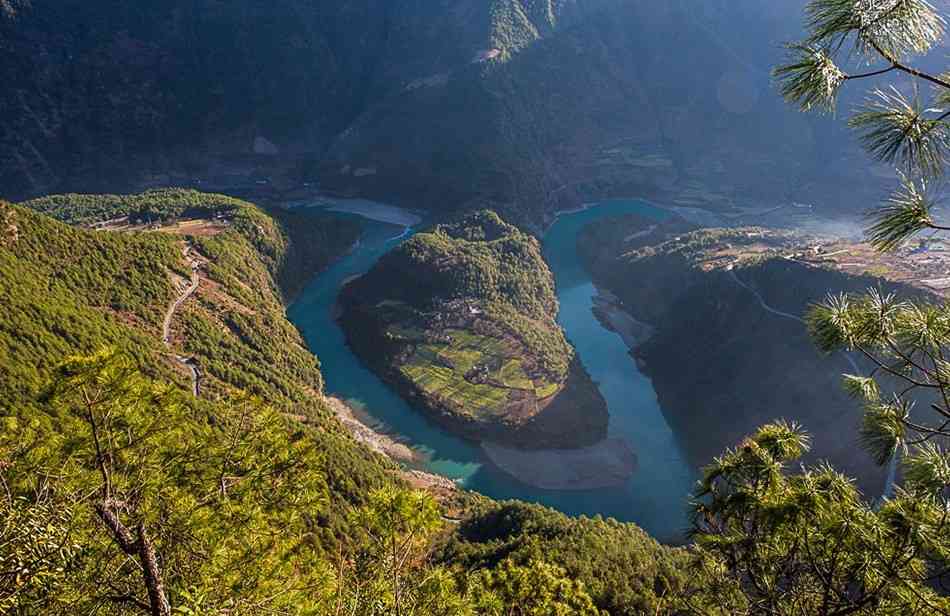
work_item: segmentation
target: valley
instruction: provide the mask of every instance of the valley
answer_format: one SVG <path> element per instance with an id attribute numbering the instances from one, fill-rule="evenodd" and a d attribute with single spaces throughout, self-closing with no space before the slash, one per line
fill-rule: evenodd
<path id="1" fill-rule="evenodd" d="M 401 357 L 395 369 L 415 380 L 414 370 L 451 366 L 463 387 L 490 387 L 509 392 L 527 383 L 524 361 L 539 361 L 507 346 L 526 344 L 479 320 L 491 318 L 484 300 L 442 299 L 410 308 L 413 298 L 441 297 L 428 292 L 403 295 L 420 284 L 435 285 L 434 274 L 419 275 L 426 261 L 401 263 L 430 232 L 414 214 L 378 203 L 337 201 L 302 210 L 300 205 L 273 211 L 279 219 L 347 231 L 336 237 L 335 260 L 313 280 L 291 271 L 280 275 L 298 289 L 287 313 L 320 361 L 332 412 L 359 442 L 403 466 L 405 479 L 436 494 L 457 512 L 460 495 L 470 490 L 498 499 L 513 498 L 544 503 L 570 514 L 604 515 L 635 522 L 654 536 L 676 543 L 687 524 L 683 506 L 704 457 L 731 445 L 752 426 L 788 412 L 830 435 L 856 429 L 853 405 L 839 394 L 838 375 L 854 366 L 810 352 L 796 305 L 810 297 L 789 284 L 825 289 L 827 275 L 837 276 L 855 291 L 873 280 L 834 269 L 852 267 L 845 254 L 862 254 L 858 245 L 762 228 L 697 230 L 694 224 L 638 200 L 607 201 L 559 216 L 529 257 L 551 277 L 539 289 L 556 289 L 556 313 L 539 312 L 562 328 L 585 372 L 596 384 L 607 424 L 589 436 L 571 427 L 569 442 L 549 432 L 519 432 L 516 424 L 473 433 L 452 422 L 433 422 L 432 407 L 396 381 L 364 366 L 385 357 Z M 175 250 L 181 260 L 178 293 L 170 297 L 156 336 L 177 348 L 191 374 L 193 394 L 215 398 L 233 383 L 247 388 L 249 377 L 271 380 L 281 390 L 284 370 L 269 377 L 267 366 L 282 364 L 258 353 L 238 360 L 237 347 L 204 324 L 221 323 L 255 347 L 255 332 L 274 331 L 262 323 L 242 325 L 242 319 L 260 319 L 261 285 L 232 265 L 224 240 L 237 230 L 261 245 L 262 220 L 238 200 L 168 192 L 138 197 L 50 197 L 30 206 L 81 221 L 96 234 L 183 238 Z M 737 317 L 744 330 L 762 321 L 759 352 L 773 354 L 770 362 L 750 352 L 758 369 L 733 360 L 730 369 L 753 371 L 733 379 L 702 376 L 703 353 L 730 354 L 729 321 Z M 494 214 L 479 213 L 437 230 L 443 241 L 468 242 L 502 241 L 523 237 Z M 847 469 L 869 492 L 880 491 L 883 471 L 854 455 L 848 441 L 819 439 L 814 454 Z M 783 407 L 774 399 L 760 402 L 750 384 L 770 379 L 794 407 Z M 704 397 L 703 412 L 715 417 L 718 404 L 729 404 L 731 414 L 711 422 L 691 412 L 686 391 Z M 299 242 L 318 227 L 295 230 L 288 264 L 314 258 Z M 677 334 L 683 327 L 707 337 L 700 347 L 682 345 Z M 765 375 L 763 366 L 797 366 L 799 377 Z M 736 396 L 768 410 L 763 414 L 737 413 Z M 361 343 L 377 350 L 395 343 L 394 352 L 357 358 Z M 814 406 L 821 397 L 824 420 L 801 416 L 801 409 Z M 450 252 L 433 259 L 454 281 L 458 268 L 444 266 Z M 487 376 L 473 384 L 470 380 L 476 366 L 489 365 Z M 347 327 L 367 337 L 365 344 L 344 338 Z M 291 416 L 307 423 L 320 421 L 296 407 Z M 367 301 L 374 308 L 355 320 L 352 311 Z M 803 381 L 814 384 L 810 393 L 793 389 Z M 711 329 L 695 326 L 716 319 L 724 323 Z M 912 264 L 889 273 L 896 282 Z M 567 408 L 589 412 L 589 402 L 577 403 Z M 454 402 L 437 402 L 472 409 L 464 398 Z M 867 271 L 881 272 L 881 262 L 866 264 Z M 783 343 L 761 342 L 770 336 L 781 336 Z M 479 405 L 494 397 L 478 392 Z M 698 379 L 684 390 L 683 377 Z M 247 368 L 234 373 L 234 359 Z M 517 371 L 516 386 L 506 382 Z"/>
<path id="2" fill-rule="evenodd" d="M 824 289 L 858 291 L 880 283 L 886 257 L 874 257 L 855 273 L 849 255 L 871 256 L 862 245 L 837 239 L 766 228 L 702 229 L 672 214 L 639 201 L 618 199 L 562 215 L 544 237 L 544 255 L 555 276 L 561 326 L 606 400 L 609 416 L 607 438 L 590 447 L 576 441 L 568 448 L 545 448 L 536 435 L 517 437 L 515 427 L 500 440 L 514 440 L 514 447 L 450 421 L 434 420 L 430 406 L 409 386 L 390 380 L 382 363 L 372 368 L 384 382 L 363 367 L 388 356 L 403 358 L 411 376 L 419 350 L 435 345 L 422 364 L 459 370 L 456 377 L 468 388 L 472 366 L 507 356 L 502 348 L 475 344 L 479 309 L 461 299 L 443 306 L 440 328 L 423 335 L 431 316 L 422 319 L 390 295 L 360 319 L 342 325 L 372 336 L 352 348 L 366 359 L 351 357 L 332 315 L 346 315 L 348 308 L 335 306 L 335 293 L 366 294 L 372 288 L 410 289 L 419 283 L 403 282 L 386 260 L 398 244 L 385 224 L 363 241 L 340 273 L 309 288 L 289 312 L 317 354 L 330 358 L 328 389 L 359 410 L 363 420 L 403 439 L 418 453 L 413 465 L 456 479 L 459 485 L 500 499 L 512 497 L 548 503 L 570 513 L 599 512 L 634 521 L 657 536 L 675 538 L 685 521 L 673 516 L 703 461 L 738 442 L 754 425 L 782 417 L 794 418 L 819 435 L 810 460 L 826 459 L 849 472 L 870 495 L 882 492 L 886 473 L 839 434 L 857 434 L 861 413 L 840 389 L 840 374 L 860 372 L 859 360 L 849 353 L 823 358 L 808 341 L 803 308 L 823 297 Z M 740 351 L 727 325 L 697 325 L 732 321 L 746 331 L 755 324 L 763 332 L 753 337 L 757 351 Z M 915 267 L 913 259 L 887 271 L 890 288 L 897 288 Z M 684 329 L 704 339 L 698 347 L 679 338 Z M 485 442 L 480 449 L 448 434 L 446 430 Z M 431 337 L 432 343 L 405 337 L 412 327 L 423 327 L 413 336 Z M 733 377 L 711 374 L 720 367 L 736 371 Z M 650 505 L 638 505 L 637 493 L 650 494 Z M 481 386 L 499 386 L 489 373 Z M 657 508 L 660 497 L 668 497 L 668 509 Z M 376 354 L 391 343 L 397 351 Z M 728 365 L 710 358 L 734 357 Z M 418 263 L 403 269 L 418 275 Z M 479 394 L 479 405 L 493 398 Z M 579 257 L 569 257 L 576 242 Z M 345 370 L 334 380 L 337 367 Z M 475 351 L 481 359 L 467 359 Z"/>
<path id="3" fill-rule="evenodd" d="M 592 448 L 539 449 L 536 442 L 519 440 L 530 448 L 521 450 L 488 443 L 483 448 L 456 436 L 426 418 L 432 416 L 415 397 L 400 396 L 401 388 L 393 388 L 378 376 L 347 346 L 344 332 L 334 320 L 336 297 L 345 283 L 366 272 L 396 249 L 393 226 L 369 222 L 358 249 L 333 266 L 312 283 L 289 309 L 289 316 L 326 367 L 327 392 L 339 397 L 379 429 L 405 440 L 420 456 L 418 463 L 424 469 L 455 479 L 460 486 L 499 499 L 515 498 L 543 503 L 574 515 L 608 515 L 619 520 L 634 520 L 654 535 L 678 542 L 687 523 L 682 503 L 696 476 L 681 457 L 674 437 L 658 405 L 648 379 L 629 375 L 637 368 L 620 339 L 597 322 L 591 309 L 594 289 L 574 251 L 577 234 L 592 221 L 627 211 L 664 213 L 633 200 L 563 215 L 545 237 L 542 251 L 555 277 L 559 305 L 558 322 L 606 401 L 608 418 L 606 437 Z M 390 272 L 381 278 L 386 282 L 394 275 Z"/>
<path id="4" fill-rule="evenodd" d="M 950 162 L 950 75 L 946 70 L 950 0 L 230 0 L 0 0 L 0 615 L 195 616 L 950 616 L 950 218 L 944 177 Z"/>
<path id="5" fill-rule="evenodd" d="M 524 485 L 492 466 L 476 446 L 436 428 L 368 370 L 350 352 L 330 311 L 344 280 L 369 268 L 375 260 L 400 244 L 403 228 L 346 214 L 293 209 L 268 211 L 229 197 L 173 190 L 137 195 L 61 195 L 22 206 L 3 206 L 16 230 L 0 249 L 0 264 L 18 284 L 0 287 L 0 298 L 14 310 L 0 326 L 2 348 L 28 362 L 3 362 L 5 400 L 20 404 L 2 412 L 28 420 L 56 412 L 38 394 L 47 378 L 41 371 L 74 353 L 95 352 L 103 341 L 111 342 L 172 391 L 188 392 L 181 406 L 152 426 L 149 442 L 162 445 L 155 453 L 172 452 L 204 460 L 195 472 L 215 472 L 218 464 L 228 465 L 234 444 L 247 435 L 262 454 L 300 459 L 303 465 L 273 469 L 294 481 L 273 486 L 242 481 L 236 467 L 223 480 L 229 504 L 244 502 L 259 490 L 295 490 L 293 501 L 319 513 L 307 532 L 288 501 L 251 519 L 222 517 L 212 523 L 201 515 L 181 520 L 225 545 L 222 535 L 239 528 L 243 537 L 259 537 L 281 529 L 271 553 L 279 560 L 306 540 L 309 546 L 301 575 L 312 573 L 306 561 L 318 561 L 353 528 L 344 512 L 379 486 L 404 485 L 426 490 L 440 499 L 445 523 L 458 526 L 457 534 L 445 537 L 445 549 L 462 554 L 489 553 L 499 545 L 483 543 L 500 516 L 515 516 L 523 525 L 545 524 L 550 542 L 584 540 L 616 535 L 635 558 L 623 566 L 641 576 L 595 592 L 604 605 L 652 604 L 652 575 L 673 576 L 680 552 L 661 546 L 634 525 L 607 526 L 593 518 L 572 522 L 560 513 L 523 503 L 499 503 L 467 490 L 475 489 L 500 498 L 520 498 L 546 503 L 568 512 L 598 514 L 612 507 L 618 516 L 627 515 L 630 503 L 613 489 L 550 491 Z M 0 442 L 26 444 L 38 455 L 58 456 L 56 449 L 34 448 L 39 441 L 58 442 L 60 430 L 83 431 L 75 418 L 64 424 L 13 420 Z M 169 356 L 166 344 L 201 367 L 200 391 Z M 205 485 L 162 475 L 153 480 L 173 483 L 180 499 Z M 285 317 L 284 299 L 303 276 L 309 280 L 288 310 L 303 338 Z M 242 575 L 247 567 L 232 568 L 227 551 L 216 557 L 219 575 Z M 366 429 L 369 418 L 386 420 L 398 440 Z M 52 303 L 33 303 L 32 289 L 51 282 Z M 84 226 L 67 226 L 36 210 L 82 219 Z M 99 222 L 120 218 L 128 213 L 130 225 L 104 231 Z M 74 334 L 61 331 L 55 324 L 62 319 L 86 324 Z M 268 577 L 259 586 L 245 585 L 247 596 L 269 592 Z M 187 234 L 210 223 L 220 227 L 216 234 Z M 84 470 L 70 480 L 81 486 L 91 480 Z M 121 282 L 126 275 L 144 276 L 131 286 Z M 269 407 L 258 409 L 254 396 L 266 396 Z M 165 554 L 175 554 L 165 537 L 159 536 Z M 193 283 L 194 263 L 201 263 L 197 286 Z M 516 550 L 522 531 L 517 532 L 508 548 Z M 372 213 L 400 214 L 397 210 L 373 208 Z M 205 495 L 206 507 L 219 507 L 212 496 Z M 307 600 L 294 592 L 289 598 L 301 605 Z M 139 229 L 139 216 L 154 222 Z M 683 526 L 670 527 L 672 541 Z M 89 590 L 88 601 L 98 601 L 95 591 Z M 67 264 L 57 276 L 49 269 Z M 125 272 L 122 266 L 144 260 Z"/>
<path id="6" fill-rule="evenodd" d="M 813 350 L 800 321 L 802 306 L 821 297 L 809 289 L 860 290 L 878 280 L 855 274 L 849 254 L 869 256 L 859 244 L 766 228 L 701 229 L 666 210 L 635 200 L 609 201 L 560 215 L 538 244 L 488 211 L 430 228 L 410 212 L 379 204 L 341 201 L 273 210 L 274 219 L 289 222 L 284 248 L 275 251 L 270 223 L 242 202 L 225 197 L 171 191 L 134 197 L 50 197 L 30 207 L 80 219 L 93 237 L 148 237 L 171 243 L 178 283 L 155 314 L 154 339 L 170 343 L 202 371 L 189 388 L 204 399 L 219 400 L 232 387 L 270 392 L 270 399 L 285 401 L 288 419 L 317 427 L 329 422 L 352 435 L 359 449 L 385 455 L 387 472 L 438 497 L 452 520 L 465 522 L 479 496 L 541 503 L 571 515 L 604 516 L 633 523 L 665 542 L 680 543 L 688 523 L 684 505 L 706 456 L 735 444 L 753 425 L 786 415 L 818 429 L 812 460 L 827 459 L 848 471 L 868 494 L 881 493 L 885 473 L 836 434 L 857 432 L 856 406 L 841 394 L 838 375 L 855 367 L 849 357 L 822 358 Z M 455 241 L 463 254 L 483 254 L 481 243 L 520 241 L 541 275 L 520 292 L 539 299 L 539 317 L 558 321 L 553 340 L 563 334 L 605 408 L 603 430 L 587 434 L 572 427 L 569 442 L 551 431 L 522 431 L 507 418 L 495 428 L 474 433 L 452 422 L 434 421 L 432 406 L 386 375 L 380 358 L 397 357 L 396 371 L 451 369 L 461 387 L 538 390 L 524 366 L 535 360 L 525 342 L 490 325 L 492 304 L 450 291 L 439 296 L 436 274 L 419 275 L 429 261 L 443 266 L 447 285 L 474 279 L 449 264 Z M 273 302 L 274 282 L 266 282 L 232 242 L 244 233 L 285 286 L 286 312 L 308 347 L 282 340 L 284 304 Z M 896 285 L 914 268 L 932 267 L 941 247 L 933 245 L 934 255 L 914 248 L 916 259 L 887 271 Z M 320 374 L 303 371 L 303 388 L 286 368 L 314 353 L 320 359 Z M 735 327 L 754 332 L 755 351 L 736 349 Z M 431 240 L 437 240 L 436 259 L 411 260 Z M 332 239 L 334 248 L 310 246 L 315 232 Z M 377 351 L 393 344 L 395 351 L 358 357 L 361 343 Z M 703 338 L 699 346 L 682 342 L 683 328 Z M 346 340 L 347 326 L 367 337 L 365 343 Z M 886 260 L 865 263 L 867 272 L 881 272 Z M 486 378 L 470 380 L 479 365 L 489 366 Z M 517 370 L 507 365 L 520 360 L 517 385 L 506 384 Z M 321 389 L 329 396 L 308 412 Z M 466 400 L 448 401 L 463 410 L 473 409 Z M 567 408 L 589 413 L 589 402 Z M 400 295 L 421 285 L 431 291 Z M 494 397 L 477 393 L 480 406 Z M 726 368 L 737 375 L 708 374 Z M 569 376 L 557 389 L 571 387 Z"/>

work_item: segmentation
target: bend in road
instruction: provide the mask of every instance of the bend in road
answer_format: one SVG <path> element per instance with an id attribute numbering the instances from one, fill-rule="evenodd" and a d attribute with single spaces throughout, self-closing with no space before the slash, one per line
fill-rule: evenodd
<path id="1" fill-rule="evenodd" d="M 730 266 L 727 270 L 732 279 L 740 286 L 753 294 L 756 298 L 762 308 L 768 312 L 776 315 L 794 320 L 805 325 L 805 321 L 799 317 L 776 309 L 767 304 L 764 299 L 758 291 L 741 280 Z M 890 499 L 893 495 L 896 482 L 897 471 L 900 459 L 900 452 L 896 450 L 888 465 L 888 469 L 884 488 L 881 496 L 877 501 L 879 505 L 884 499 Z M 855 374 L 860 374 L 860 370 L 857 364 L 850 354 L 843 350 L 841 354 L 847 360 L 854 370 Z"/>
<path id="2" fill-rule="evenodd" d="M 184 302 L 196 292 L 200 284 L 199 269 L 199 262 L 195 259 L 189 258 L 192 248 L 186 245 L 182 255 L 187 258 L 191 269 L 190 283 L 174 301 L 170 304 L 163 321 L 163 343 L 171 349 L 171 326 L 174 315 Z M 200 395 L 199 384 L 200 373 L 194 358 L 176 355 L 175 359 L 189 370 L 191 376 L 192 392 L 196 398 Z"/>

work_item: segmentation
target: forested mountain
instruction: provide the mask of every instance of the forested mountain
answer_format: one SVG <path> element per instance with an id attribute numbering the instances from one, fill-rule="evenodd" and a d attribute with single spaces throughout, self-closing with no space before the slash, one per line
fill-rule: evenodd
<path id="1" fill-rule="evenodd" d="M 125 499 L 121 514 L 142 520 L 164 564 L 165 581 L 173 596 L 209 584 L 236 584 L 260 601 L 293 578 L 305 586 L 321 576 L 318 554 L 333 547 L 346 526 L 344 511 L 369 490 L 393 482 L 385 464 L 357 446 L 335 423 L 320 396 L 321 376 L 316 362 L 284 317 L 275 276 L 287 253 L 287 236 L 271 218 L 253 206 L 226 197 L 168 192 L 139 199 L 139 205 L 164 203 L 167 213 L 182 207 L 228 212 L 228 225 L 213 236 L 185 237 L 167 232 L 95 231 L 70 227 L 22 206 L 2 206 L 11 229 L 0 249 L 2 321 L 0 325 L 0 413 L 5 424 L 0 444 L 5 484 L 17 495 L 42 492 L 80 550 L 61 565 L 69 572 L 61 587 L 43 599 L 44 613 L 77 613 L 108 600 L 109 594 L 136 596 L 139 582 L 135 572 L 117 564 L 121 559 L 86 499 L 95 489 L 98 472 L 89 455 L 92 442 L 86 417 L 93 417 L 111 454 L 106 494 Z M 16 585 L 3 584 L 3 603 L 23 592 L 23 608 L 29 605 L 31 589 L 44 587 L 38 563 L 36 572 L 22 571 Z M 73 404 L 94 394 L 80 384 L 88 372 L 98 373 L 98 391 L 113 392 L 97 411 L 80 412 Z M 197 258 L 204 269 L 196 301 L 171 311 Z M 177 358 L 187 353 L 201 370 L 201 395 L 192 396 L 187 367 Z M 207 491 L 219 472 L 236 477 L 225 499 L 216 499 Z M 273 482 L 254 486 L 237 478 L 252 468 L 273 474 Z M 240 565 L 244 553 L 270 571 L 263 577 Z M 314 553 L 300 578 L 288 572 L 303 563 L 298 555 L 303 547 Z M 215 346 L 203 346 L 194 331 L 215 331 Z M 259 547 L 277 527 L 286 533 L 266 551 Z M 121 394 L 104 384 L 131 373 Z M 298 514 L 305 508 L 320 518 L 319 530 Z M 243 442 L 241 470 L 227 462 Z M 267 406 L 248 400 L 238 402 L 239 391 L 267 400 Z M 105 213 L 112 198 L 103 197 L 96 208 Z M 8 525 L 4 533 L 5 546 L 16 540 Z M 5 519 L 10 523 L 8 508 L 20 501 L 4 502 Z M 75 199 L 76 210 L 94 199 Z M 135 404 L 133 398 L 146 392 L 147 399 Z M 294 485 L 293 495 L 279 485 Z M 283 569 L 284 580 L 272 575 Z"/>
<path id="2" fill-rule="evenodd" d="M 850 173 L 848 159 L 828 154 L 844 140 L 831 122 L 794 115 L 769 93 L 768 70 L 783 54 L 776 42 L 797 37 L 799 3 L 714 3 L 589 0 L 531 2 L 516 0 L 377 3 L 282 0 L 265 5 L 243 0 L 225 5 L 207 2 L 136 3 L 39 1 L 9 4 L 0 15 L 0 81 L 0 193 L 16 198 L 50 191 L 179 184 L 252 189 L 269 195 L 305 181 L 348 194 L 379 196 L 440 210 L 489 205 L 521 220 L 539 222 L 552 210 L 598 196 L 636 192 L 721 210 L 737 202 L 802 200 L 828 188 L 828 177 Z M 829 207 L 847 209 L 860 197 L 852 192 L 838 197 L 821 192 Z"/>
<path id="3" fill-rule="evenodd" d="M 940 204 L 950 151 L 950 82 L 944 67 L 947 1 L 919 0 L 79 0 L 0 0 L 0 614 L 419 616 L 697 616 L 950 614 L 950 327 L 947 231 Z M 900 187 L 872 216 L 867 244 L 836 239 L 832 248 L 798 232 L 741 226 L 743 220 L 824 220 L 877 202 L 899 166 Z M 785 108 L 780 98 L 805 110 L 835 111 L 870 97 L 870 106 L 850 117 L 857 139 L 829 114 L 808 116 Z M 418 420 L 404 401 L 479 447 L 430 426 L 368 425 L 364 416 Z M 287 305 L 312 293 L 320 327 L 293 326 Z M 331 375 L 351 386 L 329 396 L 319 355 L 341 368 Z M 635 525 L 616 521 L 625 513 L 685 546 L 663 545 Z M 735 228 L 697 228 L 693 220 L 735 221 Z"/>
<path id="4" fill-rule="evenodd" d="M 797 421 L 815 436 L 806 463 L 825 460 L 854 479 L 867 495 L 881 492 L 886 472 L 858 445 L 861 423 L 861 408 L 840 386 L 840 374 L 858 372 L 863 358 L 853 353 L 820 354 L 811 341 L 803 321 L 810 307 L 830 294 L 855 293 L 876 287 L 905 297 L 922 295 L 933 298 L 920 290 L 869 275 L 835 270 L 832 264 L 798 260 L 792 256 L 822 245 L 823 240 L 787 231 L 748 227 L 729 229 L 700 229 L 676 217 L 659 223 L 636 215 L 593 222 L 579 237 L 579 248 L 599 285 L 615 293 L 624 308 L 653 330 L 632 345 L 644 371 L 649 374 L 666 413 L 690 458 L 698 467 L 757 426 L 779 417 Z"/>
<path id="5" fill-rule="evenodd" d="M 465 65 L 480 54 L 496 48 L 506 55 L 553 31 L 561 21 L 575 19 L 599 0 L 562 2 L 474 1 L 388 3 L 368 2 L 304 2 L 289 0 L 266 4 L 243 0 L 237 3 L 195 2 L 20 2 L 6 3 L 0 14 L 0 49 L 6 59 L 0 69 L 4 92 L 0 96 L 3 193 L 9 196 L 33 193 L 63 183 L 82 187 L 144 178 L 169 171 L 191 174 L 214 172 L 214 163 L 232 163 L 245 172 L 255 164 L 241 158 L 253 152 L 257 137 L 257 152 L 286 151 L 291 162 L 312 158 L 373 104 L 417 79 Z"/>
<path id="6" fill-rule="evenodd" d="M 490 202 L 521 216 L 528 210 L 535 216 L 605 195 L 645 194 L 687 205 L 726 208 L 735 202 L 784 201 L 806 181 L 820 182 L 818 162 L 833 131 L 785 109 L 769 92 L 769 67 L 783 55 L 775 41 L 795 36 L 797 22 L 775 18 L 792 14 L 793 7 L 765 12 L 742 3 L 706 5 L 698 11 L 694 2 L 627 2 L 589 15 L 572 26 L 534 44 L 507 61 L 472 66 L 425 80 L 373 107 L 333 143 L 321 169 L 322 180 L 338 190 L 394 195 L 434 207 Z"/>

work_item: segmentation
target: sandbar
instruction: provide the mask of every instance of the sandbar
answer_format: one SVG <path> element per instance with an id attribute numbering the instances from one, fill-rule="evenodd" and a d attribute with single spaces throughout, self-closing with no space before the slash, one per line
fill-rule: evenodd
<path id="1" fill-rule="evenodd" d="M 565 450 L 521 450 L 489 442 L 482 442 L 482 448 L 488 458 L 499 468 L 527 485 L 548 490 L 589 490 L 616 487 L 624 484 L 634 475 L 638 460 L 625 439 L 609 438 L 589 447 Z"/>

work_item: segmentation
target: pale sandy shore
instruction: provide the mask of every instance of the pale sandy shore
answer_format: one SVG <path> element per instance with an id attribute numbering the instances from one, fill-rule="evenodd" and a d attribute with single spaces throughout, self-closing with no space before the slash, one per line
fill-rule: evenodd
<path id="1" fill-rule="evenodd" d="M 411 462 L 416 459 L 416 455 L 411 448 L 387 435 L 377 432 L 360 421 L 346 403 L 336 397 L 326 397 L 327 402 L 345 428 L 349 431 L 356 440 L 371 450 L 391 458 L 396 461 Z"/>
<path id="2" fill-rule="evenodd" d="M 418 215 L 399 207 L 358 199 L 345 200 L 327 199 L 324 202 L 328 211 L 354 214 L 373 220 L 406 227 L 411 227 L 419 224 L 422 220 Z"/>
<path id="3" fill-rule="evenodd" d="M 595 287 L 597 294 L 593 299 L 593 312 L 603 326 L 621 336 L 628 348 L 632 350 L 652 337 L 654 330 L 651 326 L 635 319 L 624 309 L 619 299 L 609 291 Z"/>
<path id="4" fill-rule="evenodd" d="M 547 490 L 589 490 L 616 487 L 624 484 L 636 471 L 637 459 L 627 442 L 622 439 L 610 438 L 587 448 L 567 450 L 523 450 L 506 447 L 495 443 L 483 442 L 482 448 L 488 458 L 502 470 L 528 485 Z"/>
<path id="5" fill-rule="evenodd" d="M 359 443 L 371 450 L 397 462 L 406 463 L 418 462 L 418 454 L 409 447 L 387 435 L 379 432 L 361 422 L 346 403 L 336 397 L 327 397 L 326 400 L 342 424 Z M 404 468 L 396 471 L 412 488 L 428 491 L 441 501 L 449 501 L 459 489 L 456 483 L 447 477 L 414 469 Z"/>

